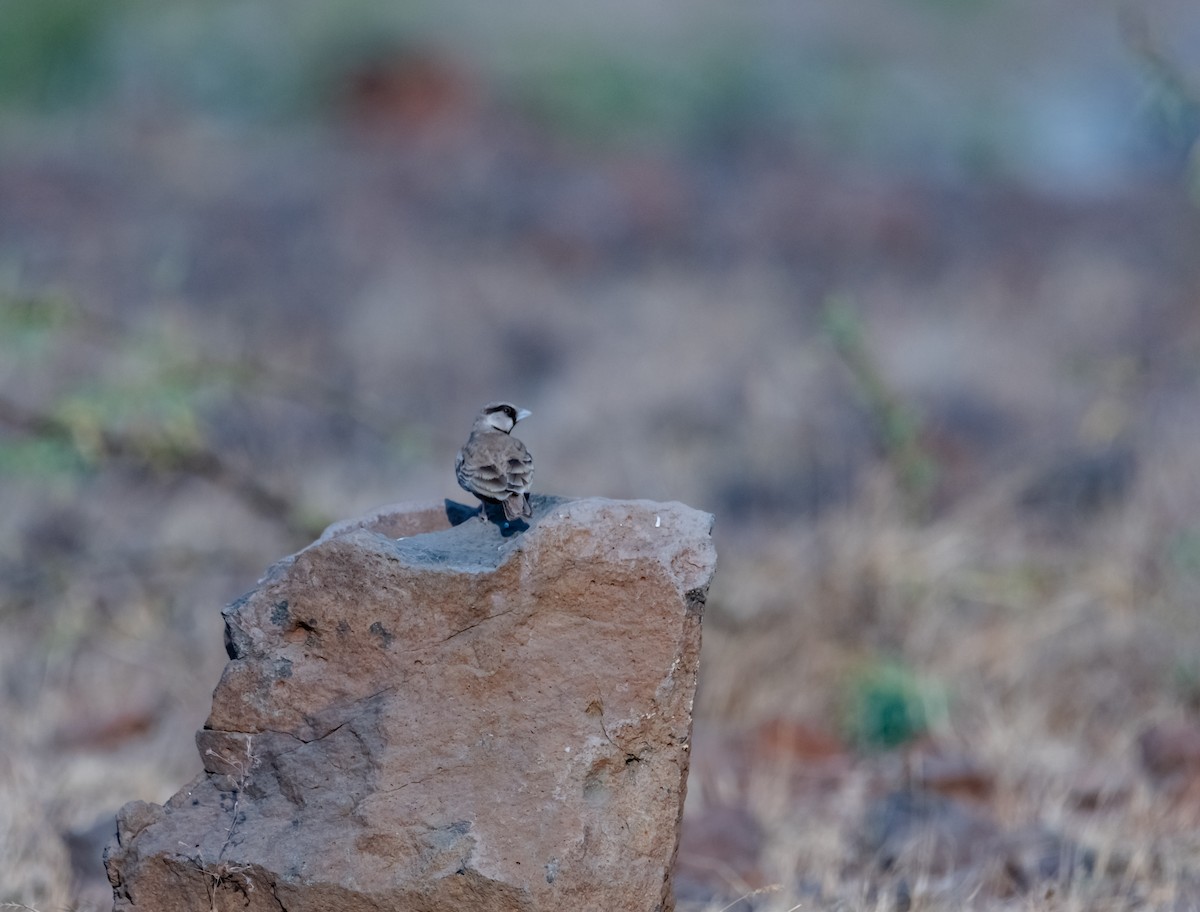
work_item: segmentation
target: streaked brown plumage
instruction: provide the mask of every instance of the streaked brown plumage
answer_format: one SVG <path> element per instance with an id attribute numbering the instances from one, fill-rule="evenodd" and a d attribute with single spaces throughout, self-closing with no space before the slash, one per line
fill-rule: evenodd
<path id="1" fill-rule="evenodd" d="M 456 457 L 455 472 L 459 485 L 482 500 L 481 517 L 487 520 L 487 504 L 502 503 L 506 521 L 532 516 L 528 494 L 533 472 L 532 457 L 522 442 L 510 434 L 517 422 L 529 416 L 530 412 L 505 402 L 495 402 L 487 404 L 476 418 L 469 438 Z"/>

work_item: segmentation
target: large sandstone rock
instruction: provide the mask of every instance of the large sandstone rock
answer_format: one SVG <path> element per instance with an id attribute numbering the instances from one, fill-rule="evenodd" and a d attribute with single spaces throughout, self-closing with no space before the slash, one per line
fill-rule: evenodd
<path id="1" fill-rule="evenodd" d="M 122 809 L 107 862 L 117 910 L 221 910 L 487 912 L 670 910 L 670 877 L 685 789 L 702 608 L 715 563 L 710 516 L 675 503 L 536 498 L 530 527 L 513 535 L 472 518 L 451 529 L 444 506 L 397 507 L 332 529 L 310 547 L 274 566 L 257 589 L 225 610 L 229 662 L 214 695 L 212 713 L 196 739 L 207 770 L 161 807 L 136 801 Z"/>

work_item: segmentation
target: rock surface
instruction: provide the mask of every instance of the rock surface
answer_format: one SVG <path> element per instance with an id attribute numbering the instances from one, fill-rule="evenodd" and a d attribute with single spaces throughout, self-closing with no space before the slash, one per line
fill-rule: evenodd
<path id="1" fill-rule="evenodd" d="M 534 498 L 535 516 L 520 534 L 472 519 L 450 528 L 455 504 L 402 506 L 333 527 L 312 546 L 274 565 L 256 590 L 225 609 L 228 663 L 197 741 L 206 771 L 161 807 L 136 801 L 122 809 L 107 861 L 117 909 L 420 911 L 667 910 L 685 787 L 703 602 L 715 565 L 710 516 L 675 503 Z"/>

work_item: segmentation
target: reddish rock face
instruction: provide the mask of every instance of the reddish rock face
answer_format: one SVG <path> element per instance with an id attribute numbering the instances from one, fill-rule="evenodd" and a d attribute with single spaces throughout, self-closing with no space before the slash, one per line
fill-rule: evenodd
<path id="1" fill-rule="evenodd" d="M 257 589 L 225 610 L 230 661 L 214 694 L 212 713 L 196 739 L 207 771 L 161 807 L 136 802 L 122 810 L 107 861 L 117 909 L 385 910 L 433 912 L 506 910 L 664 910 L 672 908 L 670 877 L 684 795 L 703 602 L 715 565 L 710 516 L 678 504 L 537 498 L 528 530 L 505 537 L 498 526 L 472 519 L 450 529 L 444 510 L 427 505 L 399 507 L 331 529 L 316 544 L 274 566 Z"/>

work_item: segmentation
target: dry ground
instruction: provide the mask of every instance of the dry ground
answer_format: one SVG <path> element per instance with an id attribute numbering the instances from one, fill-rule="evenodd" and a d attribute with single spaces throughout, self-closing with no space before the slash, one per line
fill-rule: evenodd
<path id="1" fill-rule="evenodd" d="M 543 492 L 682 500 L 715 513 L 720 566 L 709 604 L 680 883 L 681 909 L 1200 909 L 1200 735 L 1200 442 L 1200 216 L 1176 184 L 1143 183 L 1079 202 L 1002 185 L 958 190 L 827 164 L 767 135 L 710 154 L 581 149 L 420 70 L 414 109 L 407 73 L 370 83 L 341 120 L 320 130 L 270 132 L 160 114 L 57 131 L 7 145 L 0 166 L 0 397 L 0 900 L 48 910 L 103 908 L 96 833 L 128 799 L 164 800 L 200 769 L 193 742 L 224 660 L 219 611 L 272 560 L 302 545 L 324 523 L 389 501 L 459 496 L 449 466 L 471 416 L 483 401 L 504 395 L 534 410 L 524 430 Z M 1169 742 L 1147 756 L 1147 731 Z"/>

